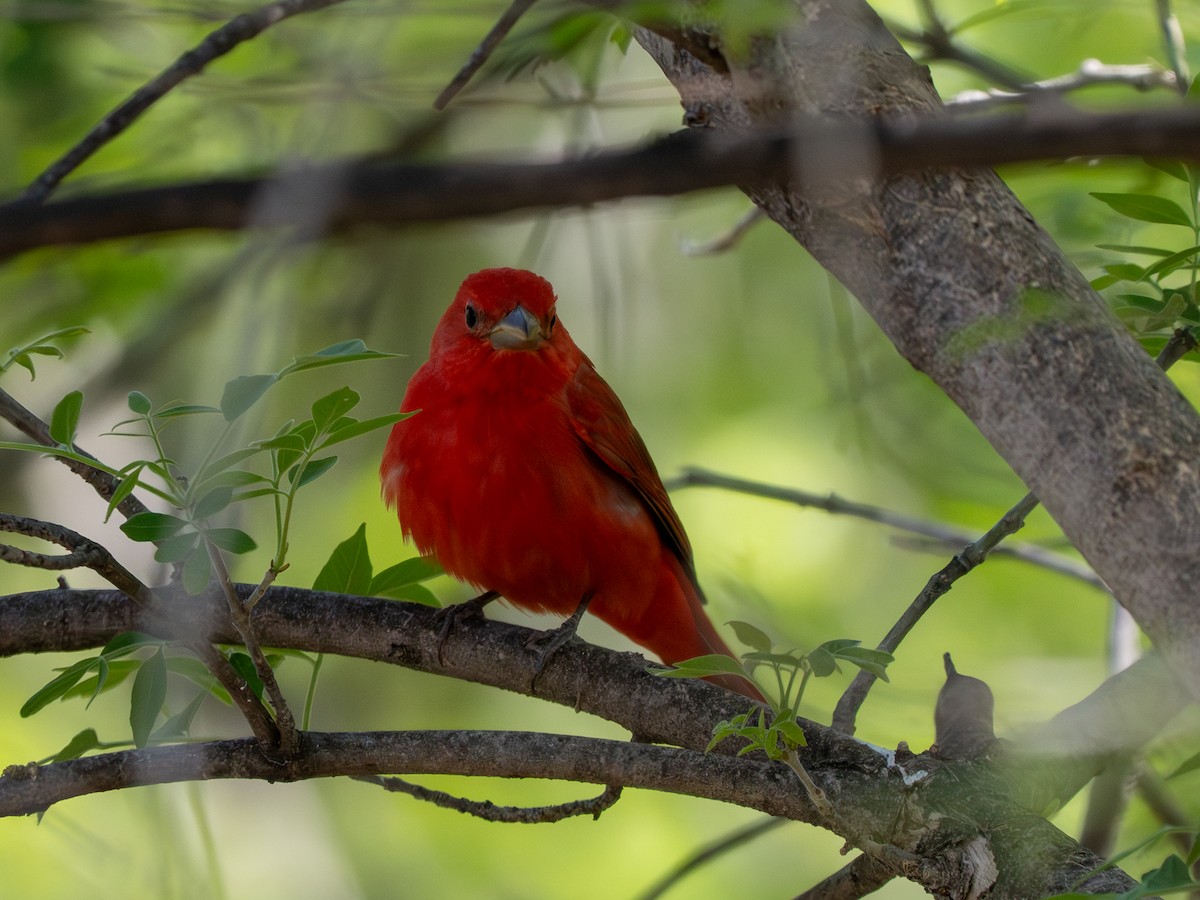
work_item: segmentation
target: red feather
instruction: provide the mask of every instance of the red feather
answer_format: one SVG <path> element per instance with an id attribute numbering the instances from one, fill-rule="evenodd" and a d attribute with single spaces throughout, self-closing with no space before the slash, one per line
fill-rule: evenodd
<path id="1" fill-rule="evenodd" d="M 381 468 L 384 497 L 397 508 L 403 531 L 423 553 L 433 553 L 452 576 L 500 594 L 517 607 L 569 616 L 584 596 L 592 597 L 588 610 L 668 663 L 711 653 L 731 653 L 704 612 L 688 539 L 646 448 L 617 397 L 557 320 L 553 287 L 533 272 L 492 268 L 467 277 L 436 329 L 428 360 L 411 379 L 401 409 L 420 412 L 393 427 Z M 741 678 L 713 679 L 756 700 L 762 697 Z"/>

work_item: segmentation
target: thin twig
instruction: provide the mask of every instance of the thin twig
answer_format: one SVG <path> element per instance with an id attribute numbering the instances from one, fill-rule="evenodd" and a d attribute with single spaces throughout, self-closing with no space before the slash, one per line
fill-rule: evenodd
<path id="1" fill-rule="evenodd" d="M 48 447 L 54 447 L 58 444 L 50 434 L 49 425 L 38 417 L 5 391 L 0 388 L 0 416 L 38 444 Z M 104 471 L 80 462 L 62 457 L 55 457 L 91 485 L 104 500 L 110 500 L 121 482 Z M 147 510 L 140 500 L 130 494 L 117 506 L 117 510 L 127 518 Z M 76 444 L 73 448 L 78 454 L 94 459 L 95 457 Z"/>
<path id="2" fill-rule="evenodd" d="M 830 513 L 873 521 L 896 529 L 930 538 L 935 541 L 961 547 L 972 542 L 973 536 L 967 530 L 902 514 L 879 507 L 846 500 L 834 494 L 822 495 L 791 488 L 739 478 L 695 467 L 684 468 L 679 478 L 666 481 L 669 490 L 697 486 L 716 487 L 749 495 L 784 501 L 808 508 L 820 509 Z M 1078 579 L 1104 590 L 1104 584 L 1087 565 L 1032 544 L 1020 544 L 1015 546 L 995 547 L 989 550 Z"/>
<path id="3" fill-rule="evenodd" d="M 967 90 L 946 101 L 946 108 L 956 112 L 974 112 L 1008 103 L 1025 102 L 1048 95 L 1059 96 L 1093 85 L 1122 84 L 1142 92 L 1162 88 L 1175 90 L 1179 83 L 1176 73 L 1151 64 L 1133 64 L 1129 65 L 1107 64 L 1095 59 L 1083 60 L 1075 72 L 1025 84 L 1018 90 L 1007 90 L 995 88 L 984 90 Z"/>
<path id="4" fill-rule="evenodd" d="M 931 0 L 919 0 L 925 23 L 921 30 L 911 29 L 897 23 L 889 23 L 889 29 L 901 39 L 924 47 L 923 61 L 938 60 L 956 63 L 975 72 L 992 82 L 1015 91 L 1030 80 L 992 58 L 965 47 L 955 41 L 951 33 L 938 14 Z"/>
<path id="5" fill-rule="evenodd" d="M 1002 517 L 987 533 L 966 547 L 928 580 L 925 586 L 880 643 L 877 648 L 893 654 L 903 639 L 939 597 L 948 591 L 957 580 L 983 562 L 1006 537 L 1023 527 L 1025 518 L 1040 504 L 1037 497 L 1030 492 Z M 861 668 L 836 704 L 831 725 L 838 730 L 853 735 L 857 713 L 877 678 Z M 1190 328 L 1178 329 L 1156 357 L 1156 362 L 1164 372 L 1197 345 L 1197 337 Z"/>
<path id="6" fill-rule="evenodd" d="M 1172 9 L 1170 0 L 1156 0 L 1156 7 L 1167 59 L 1176 80 L 1176 88 L 1182 94 L 1186 95 L 1190 86 L 1190 77 L 1186 55 L 1186 45 L 1180 24 Z"/>
<path id="7" fill-rule="evenodd" d="M 895 871 L 879 859 L 864 853 L 858 856 L 837 872 L 829 876 L 816 885 L 797 896 L 794 900 L 857 900 L 872 893 L 896 876 Z"/>
<path id="8" fill-rule="evenodd" d="M 726 232 L 708 240 L 700 242 L 684 241 L 681 248 L 683 254 L 689 256 L 701 256 L 714 255 L 725 252 L 735 247 L 754 225 L 766 217 L 765 211 L 754 205 L 742 215 Z"/>
<path id="9" fill-rule="evenodd" d="M 232 581 L 220 551 L 206 535 L 205 544 L 220 587 L 227 601 L 232 621 L 271 700 L 275 713 L 275 723 L 279 733 L 278 751 L 286 758 L 296 751 L 298 744 L 298 734 L 293 715 L 275 676 L 274 671 L 264 656 L 254 631 L 249 604 L 243 604 Z M 259 591 L 265 591 L 265 587 L 260 585 Z M 262 595 L 256 590 L 257 597 Z"/>
<path id="10" fill-rule="evenodd" d="M 789 822 L 788 819 L 772 817 L 758 821 L 736 830 L 717 841 L 705 847 L 678 865 L 645 893 L 639 900 L 657 900 L 689 874 L 714 859 Z"/>
<path id="11" fill-rule="evenodd" d="M 484 64 L 523 14 L 532 6 L 535 0 L 513 0 L 510 6 L 490 30 L 473 52 L 468 60 L 435 100 L 433 105 L 436 110 L 443 110 L 465 86 Z"/>
<path id="12" fill-rule="evenodd" d="M 401 778 L 372 775 L 356 775 L 354 779 L 382 787 L 391 792 L 400 792 L 441 807 L 453 810 L 492 822 L 531 824 L 552 823 L 574 816 L 589 815 L 596 819 L 621 797 L 622 787 L 608 786 L 601 795 L 594 798 L 541 807 L 524 807 L 498 806 L 488 801 L 473 801 L 411 783 Z"/>
<path id="13" fill-rule="evenodd" d="M 297 14 L 318 10 L 340 3 L 345 0 L 278 0 L 249 13 L 240 15 L 209 34 L 196 46 L 178 58 L 174 63 L 136 91 L 125 101 L 106 115 L 83 139 L 41 173 L 21 195 L 21 201 L 35 204 L 43 202 L 64 179 L 103 146 L 125 130 L 153 104 L 187 78 L 200 73 L 208 64 L 277 23 Z"/>
<path id="14" fill-rule="evenodd" d="M 149 589 L 113 557 L 111 553 L 101 545 L 62 525 L 6 513 L 0 513 L 0 531 L 17 533 L 51 542 L 70 551 L 67 555 L 53 556 L 0 544 L 0 561 L 53 571 L 75 568 L 90 568 L 132 599 L 144 604 L 150 600 Z"/>

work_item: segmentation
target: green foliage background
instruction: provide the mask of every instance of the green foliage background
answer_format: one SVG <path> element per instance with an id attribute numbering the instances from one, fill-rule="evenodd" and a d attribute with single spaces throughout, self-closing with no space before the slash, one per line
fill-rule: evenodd
<path id="1" fill-rule="evenodd" d="M 79 443 L 117 465 L 144 451 L 102 433 L 123 416 L 127 391 L 213 404 L 230 377 L 276 370 L 291 357 L 352 336 L 406 358 L 293 378 L 256 410 L 255 433 L 305 411 L 310 400 L 348 380 L 363 397 L 362 418 L 394 411 L 442 310 L 465 274 L 492 265 L 532 266 L 556 284 L 562 319 L 624 400 L 666 477 L 689 464 L 824 492 L 983 530 L 1023 494 L 1020 483 L 940 392 L 902 360 L 849 298 L 778 228 L 762 222 L 727 254 L 689 257 L 682 248 L 725 232 L 749 206 L 732 188 L 670 201 L 628 201 L 579 210 L 386 231 L 373 229 L 310 243 L 279 232 L 190 234 L 30 252 L 0 267 L 0 348 L 67 324 L 93 330 L 29 384 L 19 369 L 3 385 L 43 416 L 71 388 L 86 393 Z M 517 30 L 487 77 L 438 116 L 428 106 L 506 4 L 358 0 L 275 27 L 184 84 L 68 181 L 61 196 L 110 186 L 263 171 L 304 161 L 401 149 L 421 159 L 538 158 L 670 132 L 681 119 L 677 97 L 635 44 L 623 55 L 603 17 L 553 24 L 563 9 L 547 4 Z M 0 820 L 0 895 L 44 898 L 156 896 L 426 897 L 637 896 L 686 856 L 757 815 L 695 799 L 631 792 L 600 818 L 533 827 L 486 824 L 358 784 L 336 781 L 297 785 L 218 783 L 144 789 L 71 801 L 35 820 Z M 1001 736 L 1084 697 L 1104 676 L 1109 604 L 1095 589 L 1009 560 L 993 560 L 956 587 L 908 640 L 862 712 L 859 735 L 875 744 L 929 746 L 943 651 L 994 688 Z M 874 643 L 949 554 L 896 547 L 883 527 L 698 488 L 675 495 L 718 621 L 749 619 L 784 645 L 809 649 L 834 636 Z M 0 14 L 0 190 L 12 196 L 116 103 L 245 5 L 225 1 L 9 2 Z M 1039 79 L 1073 70 L 1087 56 L 1118 64 L 1163 60 L 1153 3 L 1143 0 L 961 0 L 936 6 L 969 45 Z M 314 706 L 314 729 L 520 728 L 626 737 L 611 725 L 518 697 L 380 665 L 328 659 Z M 1010 183 L 1091 277 L 1114 259 L 1097 242 L 1188 246 L 1170 227 L 1123 220 L 1088 192 L 1141 191 L 1179 198 L 1180 184 L 1143 164 L 1073 163 L 1004 172 Z M 411 555 L 377 491 L 382 432 L 347 446 L 341 463 L 301 500 L 286 583 L 309 585 L 333 547 L 365 520 L 377 569 Z M 46 758 L 88 725 L 109 741 L 127 737 L 127 694 L 53 705 L 29 721 L 17 717 L 21 704 L 72 656 L 0 661 L 0 764 Z M 691 876 L 675 894 L 788 896 L 840 866 L 836 838 L 794 823 Z M 59 465 L 0 456 L 0 508 L 62 522 L 97 539 L 149 578 L 150 555 L 101 522 L 105 505 Z M 533 805 L 575 798 L 593 789 L 569 785 L 441 778 L 426 784 L 503 804 Z M 850 674 L 812 684 L 803 712 L 824 721 Z M 1154 751 L 1163 768 L 1187 754 L 1197 735 L 1193 716 Z M 242 733 L 237 719 L 215 705 L 200 712 L 198 734 Z M 934 76 L 945 97 L 981 83 L 964 69 L 935 64 Z M 4 568 L 4 593 L 54 586 L 51 574 Z M 1127 88 L 1085 91 L 1078 102 L 1098 107 L 1136 99 Z M 1056 527 L 1039 511 L 1021 537 L 1059 546 Z M 915 3 L 877 3 L 880 14 L 911 26 L 920 21 Z M 280 673 L 291 698 L 302 698 L 308 671 L 287 662 Z M 186 459 L 204 423 L 180 423 L 174 450 Z M 629 646 L 601 623 L 585 622 L 584 637 L 611 647 Z M 1185 361 L 1173 376 L 1190 397 L 1200 397 L 1196 365 Z M 257 581 L 269 560 L 239 556 L 236 578 Z M 431 585 L 445 603 L 466 598 L 468 590 L 443 578 Z M 270 535 L 265 509 L 229 523 Z M 1186 35 L 1200 34 L 1196 3 L 1179 4 Z M 1127 842 L 1153 827 L 1135 803 Z M 1079 801 L 1057 814 L 1061 828 L 1077 829 Z M 918 896 L 916 888 L 896 881 L 881 896 Z M 70 574 L 72 585 L 95 585 L 88 573 Z"/>

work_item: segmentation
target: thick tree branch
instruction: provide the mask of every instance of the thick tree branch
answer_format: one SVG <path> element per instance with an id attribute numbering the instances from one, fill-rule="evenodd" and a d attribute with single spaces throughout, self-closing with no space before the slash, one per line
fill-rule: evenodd
<path id="1" fill-rule="evenodd" d="M 970 167 L 1080 156 L 1154 156 L 1200 160 L 1200 108 L 1181 107 L 1108 113 L 1086 113 L 1064 107 L 1052 117 L 1031 112 L 972 118 L 939 117 L 844 120 L 799 119 L 792 128 L 675 135 L 636 149 L 599 152 L 583 158 L 549 163 L 464 163 L 441 165 L 406 165 L 354 160 L 319 165 L 271 178 L 222 179 L 81 196 L 40 206 L 17 202 L 0 205 L 0 259 L 41 247 L 196 229 L 233 230 L 249 227 L 312 226 L 300 204 L 254 205 L 259 192 L 270 187 L 297 196 L 328 193 L 330 184 L 338 185 L 324 224 L 332 233 L 367 224 L 394 226 L 601 202 L 625 197 L 677 195 L 711 188 L 776 179 L 838 178 L 828 156 L 839 147 L 857 147 L 879 177 L 938 167 Z"/>
<path id="2" fill-rule="evenodd" d="M 1063 770 L 1071 784 L 1082 784 L 1120 749 L 1121 736 L 1144 743 L 1185 700 L 1183 693 L 1162 689 L 1174 685 L 1163 667 L 1148 670 L 1140 663 L 1047 727 L 1043 736 L 1022 738 L 1016 746 L 1030 748 L 1030 755 L 1016 755 L 1011 764 L 948 764 L 922 756 L 888 754 L 812 722 L 803 722 L 810 744 L 803 752 L 805 767 L 825 793 L 837 798 L 838 816 L 849 832 L 871 834 L 878 842 L 946 860 L 928 847 L 955 848 L 953 858 L 969 866 L 968 844 L 981 832 L 994 835 L 988 850 L 1002 866 L 1023 871 L 1031 850 L 1022 842 L 1026 837 L 1040 848 L 1035 877 L 1066 884 L 1092 867 L 1076 846 L 1036 815 L 1026 815 L 1012 798 L 1037 809 L 1065 795 Z M 255 624 L 261 640 L 271 646 L 373 659 L 526 693 L 619 723 L 644 741 L 702 750 L 715 723 L 743 711 L 747 701 L 704 682 L 656 678 L 646 672 L 643 658 L 574 642 L 558 651 L 532 686 L 526 628 L 483 620 L 467 619 L 446 637 L 439 662 L 440 629 L 435 610 L 413 605 L 274 586 L 257 606 Z M 0 599 L 0 656 L 40 650 L 76 650 L 99 646 L 123 630 L 154 630 L 158 624 L 142 609 L 114 591 L 49 591 Z M 730 801 L 777 814 L 814 821 L 815 813 L 787 768 L 776 764 L 770 782 L 764 782 L 751 770 L 731 789 Z M 218 597 L 189 599 L 190 626 L 216 642 L 235 642 L 238 635 Z M 1055 742 L 1104 734 L 1110 743 L 1065 744 Z M 924 829 L 932 811 L 947 817 L 932 834 Z M 1157 702 L 1148 704 L 1137 686 L 1147 683 Z M 278 778 L 290 762 L 264 763 Z M 607 773 L 595 776 L 596 783 L 621 784 Z M 931 872 L 903 873 L 928 883 Z M 719 745 L 717 755 L 733 754 L 736 746 Z M 254 587 L 238 584 L 239 594 L 249 596 Z M 966 779 L 973 785 L 967 798 L 960 795 Z M 1066 745 L 1079 757 L 1059 752 Z M 897 830 L 879 832 L 882 822 Z M 1136 708 L 1136 729 L 1129 723 Z"/>

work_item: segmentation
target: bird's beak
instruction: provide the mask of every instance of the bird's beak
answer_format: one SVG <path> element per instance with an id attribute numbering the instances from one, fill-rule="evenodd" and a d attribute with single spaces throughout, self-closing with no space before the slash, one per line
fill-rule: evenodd
<path id="1" fill-rule="evenodd" d="M 506 350 L 534 350 L 544 342 L 545 335 L 537 318 L 522 306 L 518 305 L 499 322 L 487 335 L 494 348 Z"/>

